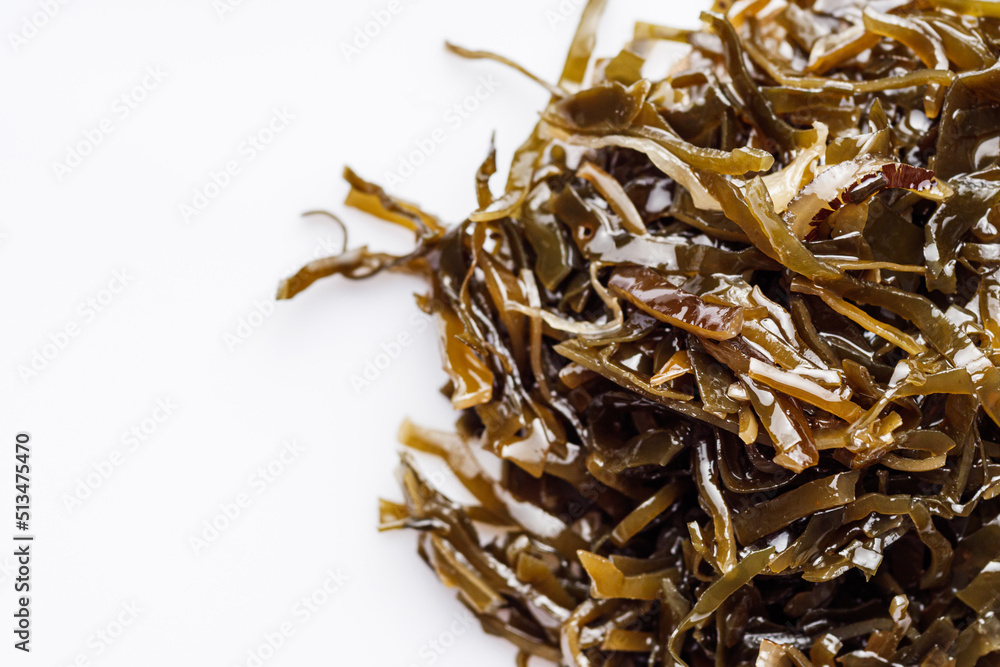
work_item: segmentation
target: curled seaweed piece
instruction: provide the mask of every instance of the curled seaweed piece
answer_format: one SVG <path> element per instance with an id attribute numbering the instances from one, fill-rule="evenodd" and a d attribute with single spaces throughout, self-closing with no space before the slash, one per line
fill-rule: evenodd
<path id="1" fill-rule="evenodd" d="M 802 189 L 790 203 L 783 216 L 787 224 L 800 239 L 812 236 L 816 228 L 833 214 L 846 206 L 862 205 L 881 192 L 888 189 L 905 189 L 934 202 L 943 202 L 954 194 L 953 188 L 946 183 L 935 178 L 933 170 L 895 162 L 865 158 L 860 158 L 839 163 L 828 168 Z"/>
<path id="2" fill-rule="evenodd" d="M 359 280 L 383 271 L 411 273 L 429 285 L 416 302 L 436 326 L 448 397 L 459 416 L 453 433 L 403 423 L 402 502 L 379 502 L 379 529 L 416 531 L 419 554 L 489 632 L 517 646 L 519 666 L 534 658 L 571 666 L 986 667 L 1000 661 L 1000 96 L 1000 4 L 991 0 L 781 0 L 716 0 L 700 31 L 637 23 L 633 41 L 607 59 L 593 59 L 594 38 L 605 0 L 588 1 L 558 82 L 547 83 L 500 55 L 448 46 L 458 56 L 496 60 L 534 78 L 552 94 L 536 128 L 514 154 L 506 186 L 490 189 L 498 158 L 493 144 L 475 175 L 476 212 L 451 225 L 346 169 L 348 206 L 414 232 L 414 249 L 398 256 L 345 246 L 341 254 L 311 262 L 281 284 L 279 297 L 287 300 L 327 275 Z M 462 503 L 448 497 L 424 474 L 411 450 L 441 460 L 468 494 Z M 653 57 L 663 39 L 687 51 L 667 67 Z"/>

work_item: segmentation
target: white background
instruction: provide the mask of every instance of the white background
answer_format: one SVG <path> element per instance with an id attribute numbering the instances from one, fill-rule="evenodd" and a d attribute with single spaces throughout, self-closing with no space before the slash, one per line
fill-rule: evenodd
<path id="1" fill-rule="evenodd" d="M 0 665 L 254 665 L 250 657 L 286 621 L 294 632 L 263 665 L 513 665 L 514 649 L 476 627 L 462 632 L 462 607 L 415 555 L 415 535 L 375 532 L 377 497 L 397 498 L 395 430 L 403 417 L 446 429 L 454 416 L 437 390 L 444 382 L 433 332 L 413 326 L 415 280 L 392 275 L 361 283 L 329 279 L 271 310 L 270 299 L 281 276 L 342 242 L 338 229 L 323 218 L 299 218 L 302 211 L 321 207 L 340 213 L 350 226 L 351 244 L 398 252 L 411 246 L 408 232 L 343 208 L 343 164 L 378 182 L 437 127 L 446 141 L 393 191 L 454 222 L 475 208 L 473 176 L 495 128 L 502 171 L 548 96 L 534 84 L 492 62 L 459 60 L 443 51 L 443 40 L 504 53 L 548 79 L 556 79 L 583 3 L 557 0 L 401 0 L 401 10 L 350 59 L 342 50 L 388 1 L 246 0 L 229 11 L 210 0 L 66 2 L 48 19 L 38 13 L 46 2 L 5 0 L 0 16 L 0 314 L 0 440 Z M 21 430 L 32 435 L 33 651 L 27 655 L 13 649 L 13 436 Z M 600 34 L 598 54 L 613 56 L 628 37 L 635 18 L 693 27 L 702 2 L 612 0 Z M 231 160 L 241 169 L 200 213 L 186 221 L 180 210 Z M 401 332 L 413 341 L 361 392 L 350 383 Z M 448 109 L 474 93 L 482 76 L 500 84 L 462 123 L 447 122 Z M 293 610 L 298 601 L 322 588 L 329 570 L 347 580 L 307 620 Z M 294 117 L 251 161 L 246 139 L 267 127 L 277 109 Z M 211 540 L 203 530 L 242 494 L 251 502 Z M 270 464 L 281 473 L 263 484 L 255 471 Z M 303 451 L 273 463 L 290 439 Z M 145 76 L 151 67 L 167 74 L 160 82 Z M 174 405 L 169 415 L 156 411 L 158 400 Z M 132 621 L 122 605 L 141 609 Z M 125 435 L 146 428 L 141 442 Z M 192 536 L 208 542 L 196 551 Z"/>

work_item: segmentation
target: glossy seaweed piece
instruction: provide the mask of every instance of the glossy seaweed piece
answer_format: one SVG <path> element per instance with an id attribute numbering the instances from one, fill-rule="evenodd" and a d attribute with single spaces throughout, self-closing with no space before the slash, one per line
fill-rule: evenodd
<path id="1" fill-rule="evenodd" d="M 357 248 L 310 263 L 280 286 L 278 298 L 289 299 L 324 277 L 366 278 L 386 270 L 416 275 L 430 286 L 417 303 L 435 322 L 446 384 L 443 392 L 459 413 L 454 434 L 405 423 L 401 429 L 403 502 L 380 501 L 380 528 L 416 531 L 420 556 L 482 624 L 517 647 L 519 666 L 533 657 L 570 666 L 969 667 L 1000 664 L 1000 140 L 1000 4 L 991 0 L 747 0 L 715 1 L 700 31 L 637 23 L 634 40 L 608 59 L 594 59 L 595 33 L 605 2 L 588 1 L 562 73 L 552 84 L 498 54 L 448 46 L 475 67 L 510 66 L 552 94 L 536 128 L 515 153 L 503 192 L 490 189 L 498 158 L 492 143 L 474 178 L 476 211 L 451 225 L 347 170 L 348 206 L 413 232 L 414 249 L 398 256 Z M 468 492 L 462 504 L 441 493 L 410 451 L 439 458 Z M 662 41 L 686 50 L 671 64 L 654 57 Z"/>

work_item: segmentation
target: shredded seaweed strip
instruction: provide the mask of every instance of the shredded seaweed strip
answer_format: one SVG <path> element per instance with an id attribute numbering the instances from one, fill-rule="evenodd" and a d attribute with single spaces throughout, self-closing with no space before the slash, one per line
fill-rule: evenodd
<path id="1" fill-rule="evenodd" d="M 380 501 L 381 528 L 417 531 L 420 555 L 490 632 L 514 643 L 522 666 L 534 657 L 569 666 L 964 667 L 1000 665 L 1000 133 L 1000 3 L 995 0 L 717 0 L 698 31 L 638 23 L 633 41 L 611 58 L 594 58 L 595 32 L 606 2 L 589 0 L 561 76 L 549 82 L 499 55 L 448 46 L 480 67 L 511 66 L 552 93 L 535 130 L 515 152 L 504 191 L 490 183 L 497 167 L 493 143 L 474 179 L 479 210 L 451 225 L 348 171 L 348 205 L 414 232 L 414 250 L 400 257 L 359 247 L 311 263 L 280 286 L 279 298 L 290 298 L 322 277 L 366 278 L 387 269 L 422 276 L 430 286 L 417 305 L 436 320 L 449 398 L 460 416 L 451 434 L 404 423 L 401 476 L 404 502 Z M 414 452 L 442 459 L 475 500 L 461 503 L 444 495 L 422 472 Z"/>

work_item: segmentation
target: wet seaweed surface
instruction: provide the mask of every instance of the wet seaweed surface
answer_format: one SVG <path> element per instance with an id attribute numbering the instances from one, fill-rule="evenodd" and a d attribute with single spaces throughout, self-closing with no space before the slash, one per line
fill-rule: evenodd
<path id="1" fill-rule="evenodd" d="M 401 257 L 359 247 L 311 263 L 280 285 L 279 298 L 290 298 L 324 276 L 364 279 L 385 270 L 421 275 L 430 287 L 417 303 L 437 324 L 449 399 L 459 415 L 454 433 L 434 431 L 406 422 L 399 433 L 406 448 L 442 458 L 476 501 L 459 504 L 432 486 L 408 450 L 401 455 L 403 502 L 381 501 L 381 528 L 417 531 L 420 555 L 490 632 L 516 644 L 522 666 L 533 656 L 566 665 L 953 666 L 1000 665 L 1000 209 L 1000 2 L 989 0 L 718 0 L 698 31 L 637 22 L 633 40 L 610 59 L 592 56 L 603 0 L 587 3 L 562 74 L 553 84 L 500 56 L 448 45 L 460 57 L 495 60 L 540 82 L 552 95 L 533 132 L 514 154 L 503 191 L 492 182 L 497 156 L 492 148 L 473 179 L 479 208 L 458 224 L 446 223 L 347 170 L 349 206 L 413 230 L 413 251 Z"/>

